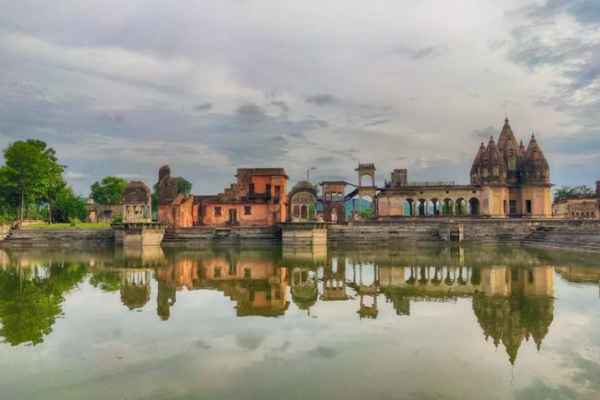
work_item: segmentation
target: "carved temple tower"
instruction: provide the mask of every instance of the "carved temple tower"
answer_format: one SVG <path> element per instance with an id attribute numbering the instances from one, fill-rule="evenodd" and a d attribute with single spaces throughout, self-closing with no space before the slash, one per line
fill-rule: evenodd
<path id="1" fill-rule="evenodd" d="M 486 145 L 481 143 L 471 169 L 471 185 L 481 187 L 481 214 L 491 216 L 512 216 L 549 217 L 552 213 L 550 173 L 548 163 L 533 134 L 526 149 L 522 142 L 518 144 L 507 117 L 496 144 L 492 136 Z"/>

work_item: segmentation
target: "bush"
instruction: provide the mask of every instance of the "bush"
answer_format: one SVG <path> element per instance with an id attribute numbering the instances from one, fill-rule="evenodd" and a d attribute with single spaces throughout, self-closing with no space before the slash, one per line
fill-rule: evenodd
<path id="1" fill-rule="evenodd" d="M 69 221 L 70 226 L 75 227 L 80 224 L 81 224 L 81 220 L 77 218 L 71 218 Z"/>

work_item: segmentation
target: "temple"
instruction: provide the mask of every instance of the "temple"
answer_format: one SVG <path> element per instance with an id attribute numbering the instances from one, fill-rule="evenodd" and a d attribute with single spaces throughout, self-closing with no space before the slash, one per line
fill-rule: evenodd
<path id="1" fill-rule="evenodd" d="M 521 140 L 519 144 L 506 118 L 497 142 L 491 136 L 487 144 L 481 143 L 471 167 L 469 185 L 457 185 L 452 182 L 409 182 L 407 178 L 407 170 L 399 169 L 392 172 L 391 181 L 377 194 L 376 203 L 377 215 L 382 218 L 401 216 L 436 216 L 440 215 L 453 216 L 516 217 L 550 217 L 552 213 L 551 188 L 549 166 L 541 148 L 533 134 L 526 148 Z"/>

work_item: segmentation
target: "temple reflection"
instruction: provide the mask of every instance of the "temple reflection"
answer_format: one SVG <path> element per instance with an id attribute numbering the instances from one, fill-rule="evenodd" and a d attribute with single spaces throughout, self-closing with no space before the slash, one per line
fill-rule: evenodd
<path id="1" fill-rule="evenodd" d="M 61 313 L 65 295 L 88 277 L 91 288 L 119 296 L 124 309 L 139 311 L 150 309 L 163 321 L 169 320 L 176 311 L 177 296 L 186 291 L 192 296 L 209 291 L 218 291 L 239 316 L 281 317 L 292 309 L 311 315 L 329 302 L 343 302 L 350 305 L 357 319 L 375 319 L 392 316 L 411 316 L 415 303 L 427 303 L 468 301 L 484 338 L 505 349 L 510 363 L 515 363 L 518 352 L 524 341 L 532 340 L 539 349 L 551 326 L 554 316 L 554 281 L 556 275 L 570 282 L 599 285 L 600 270 L 592 264 L 550 259 L 543 253 L 521 249 L 494 248 L 483 251 L 454 247 L 423 249 L 335 249 L 319 248 L 297 249 L 239 249 L 165 250 L 157 248 L 126 248 L 103 252 L 80 253 L 76 257 L 67 252 L 38 252 L 0 251 L 0 335 L 12 344 L 41 343 Z"/>

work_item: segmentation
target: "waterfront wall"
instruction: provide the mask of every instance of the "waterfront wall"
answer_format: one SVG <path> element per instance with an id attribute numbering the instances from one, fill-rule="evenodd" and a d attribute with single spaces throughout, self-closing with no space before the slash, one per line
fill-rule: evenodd
<path id="1" fill-rule="evenodd" d="M 178 246 L 195 247 L 202 247 L 210 245 L 231 245 L 242 244 L 249 245 L 276 244 L 281 242 L 281 229 L 277 226 L 270 227 L 235 227 L 225 228 L 203 227 L 186 228 L 168 229 L 165 233 L 162 245 L 168 247 Z"/>
<path id="2" fill-rule="evenodd" d="M 346 244 L 373 244 L 400 241 L 444 241 L 449 226 L 455 226 L 462 225 L 462 238 L 468 242 L 494 242 L 517 243 L 556 247 L 566 247 L 578 249 L 600 250 L 600 220 L 566 220 L 546 219 L 540 220 L 518 219 L 425 219 L 412 218 L 400 220 L 379 222 L 365 222 L 346 225 L 328 225 L 328 243 L 334 246 Z"/>
<path id="3" fill-rule="evenodd" d="M 104 246 L 114 244 L 114 233 L 112 229 L 66 229 L 62 230 L 54 229 L 21 229 L 13 230 L 8 239 L 1 242 L 2 246 L 11 247 L 71 247 Z"/>
<path id="4" fill-rule="evenodd" d="M 460 225 L 460 236 L 465 242 L 480 243 L 510 243 L 583 250 L 600 251 L 600 220 L 560 220 L 550 219 L 544 220 L 510 219 L 428 219 L 411 218 L 394 221 L 353 223 L 348 225 L 321 225 L 316 229 L 297 230 L 297 227 L 289 228 L 290 224 L 268 227 L 242 227 L 220 228 L 201 227 L 172 229 L 166 230 L 161 246 L 207 247 L 213 245 L 242 245 L 246 246 L 285 243 L 285 245 L 325 245 L 336 246 L 365 244 L 371 246 L 407 241 L 414 242 L 442 242 L 450 239 L 451 233 Z M 115 243 L 116 232 L 111 229 L 69 229 L 65 230 L 35 229 L 13 230 L 8 239 L 2 240 L 10 229 L 0 227 L 0 245 L 11 247 L 73 247 L 110 245 Z"/>

